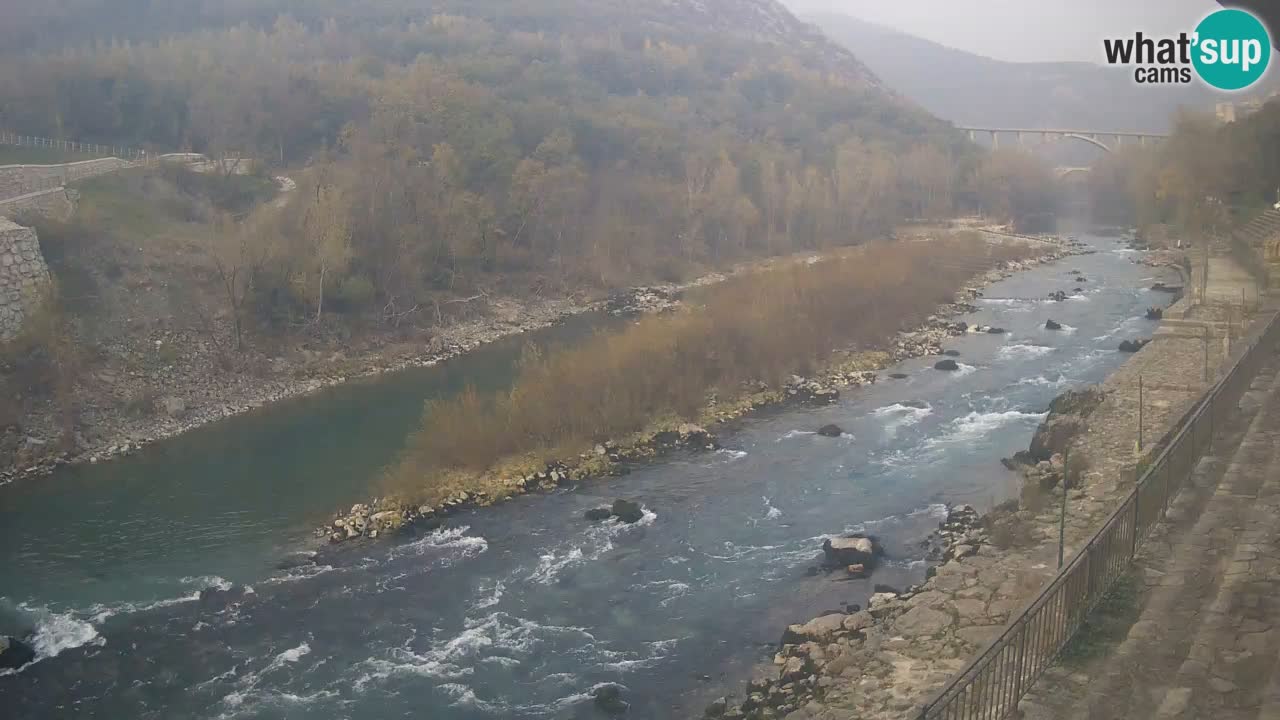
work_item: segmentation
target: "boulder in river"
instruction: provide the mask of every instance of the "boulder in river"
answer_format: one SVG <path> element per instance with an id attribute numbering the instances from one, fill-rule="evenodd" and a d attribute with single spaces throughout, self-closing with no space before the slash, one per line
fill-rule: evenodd
<path id="1" fill-rule="evenodd" d="M 946 371 L 959 371 L 959 366 L 955 360 L 949 359 L 945 359 L 935 363 L 934 368 L 935 370 Z"/>
<path id="2" fill-rule="evenodd" d="M 1047 319 L 1044 326 L 1046 330 L 1051 330 L 1056 331 L 1062 329 L 1062 325 L 1059 323 L 1052 319 Z"/>
<path id="3" fill-rule="evenodd" d="M 958 357 L 962 354 L 958 351 L 953 349 L 949 349 L 942 352 L 943 355 L 949 357 Z"/>
<path id="4" fill-rule="evenodd" d="M 243 586 L 231 586 L 227 587 L 207 587 L 201 590 L 198 595 L 198 604 L 205 609 L 223 609 L 244 598 L 246 591 Z"/>
<path id="5" fill-rule="evenodd" d="M 1151 320 L 1160 320 L 1163 316 L 1163 308 L 1153 306 L 1148 308 L 1145 315 L 1146 319 Z"/>
<path id="6" fill-rule="evenodd" d="M 1171 286 L 1161 282 L 1155 282 L 1150 288 L 1151 291 L 1162 292 L 1173 294 L 1181 293 L 1183 289 L 1181 286 Z"/>
<path id="7" fill-rule="evenodd" d="M 1066 292 L 1061 290 L 1053 292 L 1049 295 L 1049 299 L 1055 301 L 1060 302 L 1066 300 L 1067 296 Z"/>
<path id="8" fill-rule="evenodd" d="M 897 380 L 905 379 L 910 376 L 904 373 L 892 373 L 888 375 L 889 378 Z"/>
<path id="9" fill-rule="evenodd" d="M 17 669 L 35 659 L 35 652 L 31 646 L 19 639 L 0 635 L 0 669 Z"/>
<path id="10" fill-rule="evenodd" d="M 1139 340 L 1126 340 L 1121 342 L 1119 346 L 1119 352 L 1135 353 L 1142 349 L 1150 340 L 1141 339 Z"/>
<path id="11" fill-rule="evenodd" d="M 612 510 L 608 507 L 600 507 L 589 509 L 584 513 L 585 520 L 596 522 L 606 520 L 612 517 Z"/>
<path id="12" fill-rule="evenodd" d="M 591 692 L 593 702 L 598 709 L 609 715 L 621 715 L 627 712 L 629 705 L 622 697 L 624 687 L 616 683 L 604 683 L 593 688 Z"/>
<path id="13" fill-rule="evenodd" d="M 1004 328 L 996 327 L 992 327 L 987 330 L 987 334 L 999 335 L 1004 334 L 1007 332 Z"/>
<path id="14" fill-rule="evenodd" d="M 843 430 L 838 425 L 832 424 L 826 424 L 817 430 L 817 434 L 826 437 L 838 437 L 843 434 Z"/>
<path id="15" fill-rule="evenodd" d="M 276 568 L 282 570 L 286 570 L 315 565 L 317 554 L 313 552 L 298 552 L 290 554 L 276 564 Z"/>
<path id="16" fill-rule="evenodd" d="M 831 567 L 847 567 L 851 565 L 862 565 L 866 568 L 873 567 L 876 559 L 884 552 L 874 537 L 860 534 L 854 534 L 849 536 L 833 538 L 825 540 L 822 547 L 826 564 Z"/>
<path id="17" fill-rule="evenodd" d="M 1047 461 L 1055 454 L 1064 452 L 1085 428 L 1084 420 L 1105 400 L 1105 394 L 1099 389 L 1090 387 L 1079 390 L 1067 390 L 1055 398 L 1050 404 L 1046 418 L 1037 428 L 1032 438 L 1028 451 L 1016 453 L 1013 460 L 1019 465 L 1033 465 L 1041 461 Z"/>
<path id="18" fill-rule="evenodd" d="M 643 517 L 643 510 L 639 504 L 634 502 L 622 499 L 614 500 L 614 502 L 611 507 L 611 514 L 622 522 L 630 524 L 640 521 Z"/>

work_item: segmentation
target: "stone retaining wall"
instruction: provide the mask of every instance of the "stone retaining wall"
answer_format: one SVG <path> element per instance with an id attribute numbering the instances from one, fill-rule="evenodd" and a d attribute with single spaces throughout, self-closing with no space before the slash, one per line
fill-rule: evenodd
<path id="1" fill-rule="evenodd" d="M 20 332 L 27 315 L 49 282 L 49 273 L 40 250 L 36 232 L 32 229 L 18 225 L 0 216 L 0 341 L 10 340 Z"/>
<path id="2" fill-rule="evenodd" d="M 0 218 L 7 217 L 16 217 L 24 213 L 33 212 L 52 218 L 60 220 L 69 219 L 75 206 L 72 196 L 75 192 L 61 186 L 47 190 L 39 191 L 0 201 Z"/>
<path id="3" fill-rule="evenodd" d="M 52 184 L 70 182 L 113 172 L 133 165 L 129 161 L 112 157 L 70 163 L 51 165 L 12 165 L 0 166 L 0 199 L 8 199 L 38 191 L 50 189 Z"/>

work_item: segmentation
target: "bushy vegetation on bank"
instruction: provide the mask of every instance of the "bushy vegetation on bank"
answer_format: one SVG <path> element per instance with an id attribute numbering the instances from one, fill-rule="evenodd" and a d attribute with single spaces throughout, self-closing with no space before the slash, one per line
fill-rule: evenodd
<path id="1" fill-rule="evenodd" d="M 1149 226 L 1167 223 L 1193 239 L 1209 234 L 1224 235 L 1237 220 L 1246 219 L 1276 202 L 1280 179 L 1280 102 L 1270 101 L 1256 113 L 1231 123 L 1220 123 L 1210 116 L 1187 114 L 1179 118 L 1171 137 L 1157 145 L 1124 148 L 1102 159 L 1090 174 L 1089 185 L 1096 217 L 1103 222 Z"/>
<path id="2" fill-rule="evenodd" d="M 485 396 L 470 388 L 454 398 L 427 405 L 422 426 L 412 437 L 400 464 L 391 474 L 391 483 L 400 493 L 432 493 L 434 481 L 456 473 L 477 473 L 517 456 L 526 456 L 531 464 L 576 455 L 605 440 L 622 438 L 663 420 L 695 420 L 711 395 L 728 399 L 744 393 L 747 385 L 761 380 L 777 387 L 789 374 L 813 372 L 839 348 L 869 350 L 883 345 L 894 332 L 918 325 L 973 277 L 999 262 L 1027 255 L 1025 248 L 992 248 L 975 237 L 923 242 L 875 243 L 820 262 L 795 262 L 731 279 L 709 290 L 701 303 L 670 315 L 648 316 L 619 331 L 604 332 L 575 347 L 546 356 L 530 349 L 511 390 Z"/>

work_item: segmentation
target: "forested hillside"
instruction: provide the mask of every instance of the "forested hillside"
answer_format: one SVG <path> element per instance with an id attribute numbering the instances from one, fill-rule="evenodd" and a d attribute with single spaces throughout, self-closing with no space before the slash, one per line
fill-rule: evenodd
<path id="1" fill-rule="evenodd" d="M 588 2 L 576 0 L 337 3 L 255 0 L 227 3 L 109 3 L 80 0 L 20 9 L 4 26 L 33 51 L 9 55 L 0 71 L 0 123 L 15 132 L 207 152 L 249 154 L 286 167 L 312 166 L 301 183 L 308 201 L 269 219 L 255 218 L 257 235 L 279 238 L 290 259 L 258 274 L 257 288 L 279 287 L 270 297 L 318 303 L 323 288 L 349 282 L 354 298 L 410 306 L 425 292 L 462 287 L 491 271 L 551 271 L 557 281 L 603 283 L 678 275 L 701 263 L 854 241 L 856 234 L 883 234 L 899 216 L 946 212 L 968 150 L 946 125 L 886 90 L 852 55 L 824 39 L 771 0 Z"/>

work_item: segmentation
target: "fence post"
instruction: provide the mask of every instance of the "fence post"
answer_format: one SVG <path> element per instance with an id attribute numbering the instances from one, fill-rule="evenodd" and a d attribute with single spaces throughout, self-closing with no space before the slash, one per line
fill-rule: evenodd
<path id="1" fill-rule="evenodd" d="M 1143 484 L 1140 482 L 1136 484 L 1134 495 L 1134 515 L 1131 542 L 1131 546 L 1130 559 L 1136 557 L 1136 551 L 1138 543 L 1139 534 L 1140 512 L 1140 500 Z"/>
<path id="2" fill-rule="evenodd" d="M 1141 373 L 1138 378 L 1139 399 L 1138 426 L 1138 449 L 1140 453 L 1143 449 L 1143 431 L 1144 419 L 1143 414 L 1144 410 L 1143 393 L 1143 378 Z"/>
<path id="3" fill-rule="evenodd" d="M 1064 562 L 1065 534 L 1066 507 L 1068 498 L 1067 491 L 1067 487 L 1069 476 L 1069 456 L 1067 452 L 1064 452 L 1062 477 L 1060 482 L 1063 489 L 1060 516 L 1058 560 L 1058 569 L 1061 570 Z"/>

